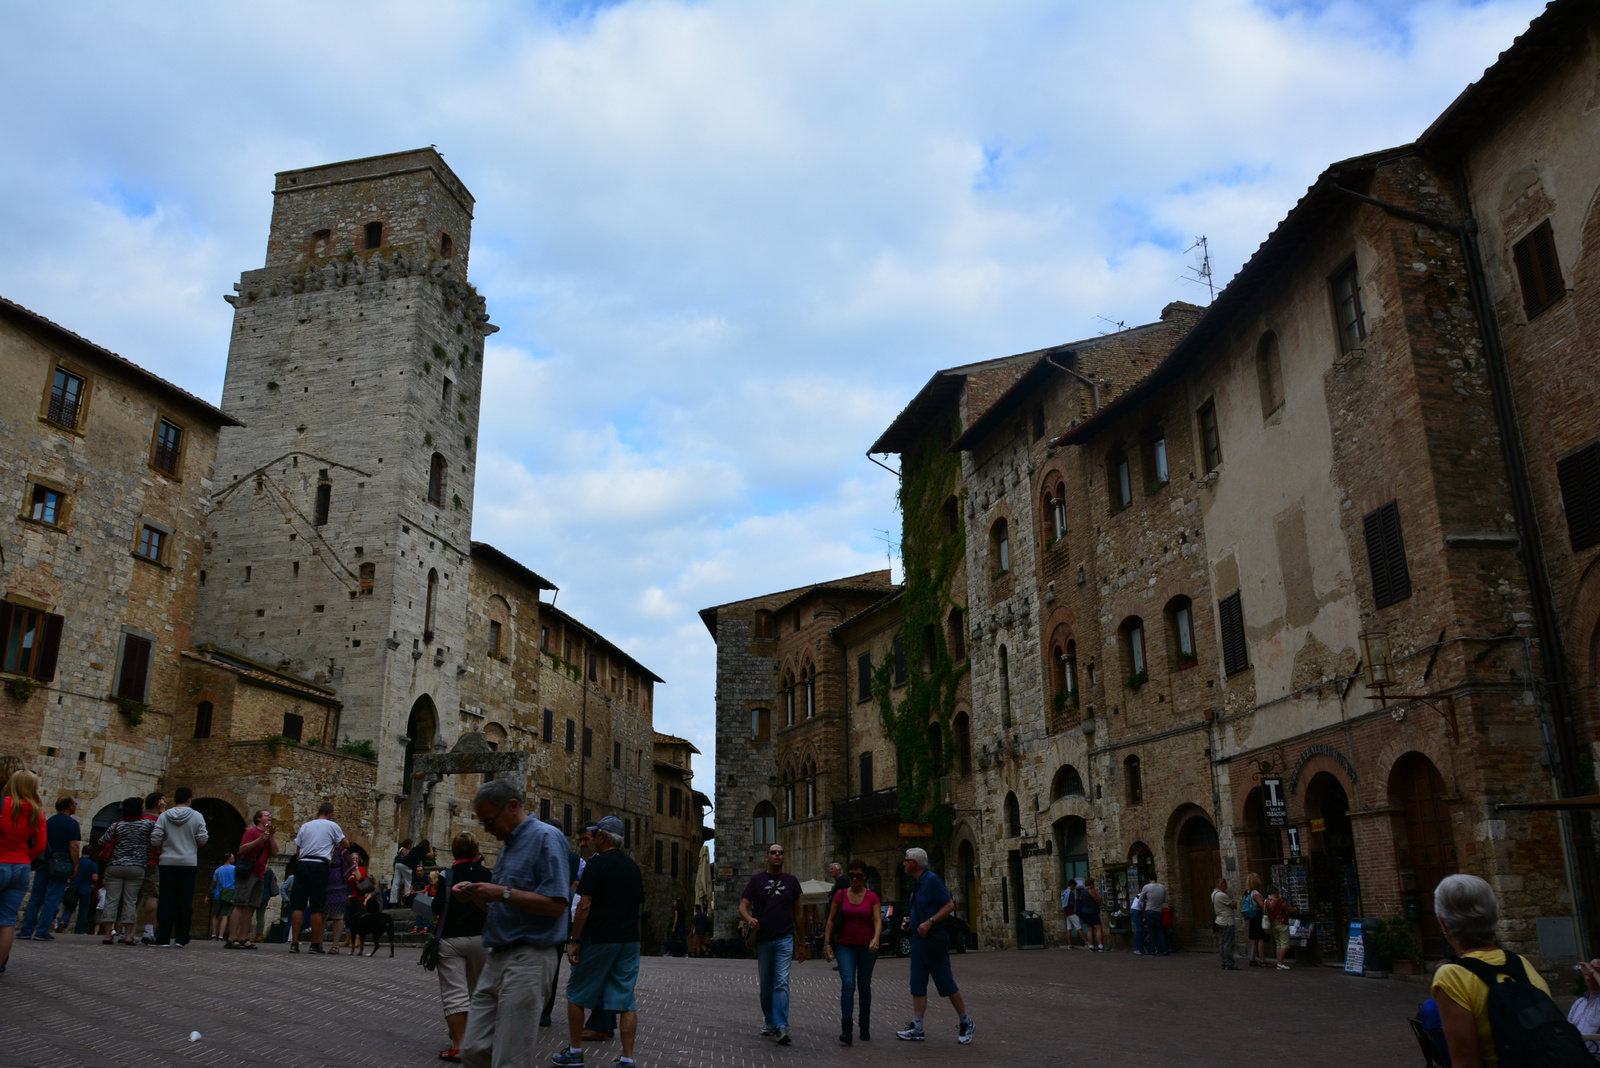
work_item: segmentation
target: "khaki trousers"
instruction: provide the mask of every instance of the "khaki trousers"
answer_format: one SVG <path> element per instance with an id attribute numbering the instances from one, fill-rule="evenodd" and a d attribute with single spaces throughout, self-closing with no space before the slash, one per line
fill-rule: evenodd
<path id="1" fill-rule="evenodd" d="M 547 988 L 558 962 L 559 946 L 539 947 L 522 944 L 500 952 L 490 951 L 472 997 L 460 1055 L 462 1064 L 472 1068 L 530 1068 L 537 1063 L 538 1024 Z"/>

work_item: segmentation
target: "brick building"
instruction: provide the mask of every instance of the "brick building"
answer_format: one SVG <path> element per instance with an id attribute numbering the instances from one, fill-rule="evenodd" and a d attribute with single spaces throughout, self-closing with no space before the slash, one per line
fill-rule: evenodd
<path id="1" fill-rule="evenodd" d="M 638 842 L 638 859 L 645 876 L 648 920 L 645 933 L 646 951 L 654 950 L 656 942 L 668 938 L 674 902 L 682 900 L 684 917 L 692 914 L 701 847 L 708 839 L 703 815 L 712 802 L 705 793 L 693 787 L 693 757 L 701 752 L 687 739 L 655 731 L 652 756 L 653 816 Z"/>

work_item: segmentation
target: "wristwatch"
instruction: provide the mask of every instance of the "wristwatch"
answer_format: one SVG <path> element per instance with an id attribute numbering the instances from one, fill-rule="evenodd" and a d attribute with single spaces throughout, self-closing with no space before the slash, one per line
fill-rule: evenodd
<path id="1" fill-rule="evenodd" d="M 502 901 L 508 903 L 510 901 L 512 894 L 512 888 L 508 887 L 504 887 L 502 894 Z"/>

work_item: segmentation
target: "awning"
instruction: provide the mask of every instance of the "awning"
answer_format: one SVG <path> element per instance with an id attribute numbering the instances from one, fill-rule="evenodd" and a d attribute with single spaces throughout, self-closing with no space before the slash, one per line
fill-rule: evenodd
<path id="1" fill-rule="evenodd" d="M 1600 810 L 1600 793 L 1578 797 L 1553 799 L 1533 802 L 1515 803 L 1501 803 L 1495 807 L 1502 810 L 1558 811 Z"/>

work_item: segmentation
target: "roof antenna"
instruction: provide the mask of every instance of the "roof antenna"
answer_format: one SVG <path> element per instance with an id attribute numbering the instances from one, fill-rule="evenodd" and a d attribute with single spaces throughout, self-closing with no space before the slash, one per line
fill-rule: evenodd
<path id="1" fill-rule="evenodd" d="M 1102 314 L 1097 314 L 1095 318 L 1103 321 L 1115 327 L 1114 331 L 1101 330 L 1100 335 L 1104 336 L 1110 333 L 1123 331 L 1126 327 L 1125 321 L 1114 320 L 1107 316 Z"/>
<path id="2" fill-rule="evenodd" d="M 1214 299 L 1215 293 L 1212 266 L 1210 261 L 1207 237 L 1201 234 L 1190 247 L 1185 250 L 1185 254 L 1198 249 L 1202 252 L 1199 265 L 1186 267 L 1183 280 L 1206 285 L 1208 292 L 1208 304 Z"/>
<path id="3" fill-rule="evenodd" d="M 885 544 L 886 552 L 886 559 L 891 575 L 892 581 L 893 559 L 893 543 L 892 532 L 886 529 L 874 528 L 874 531 Z"/>

